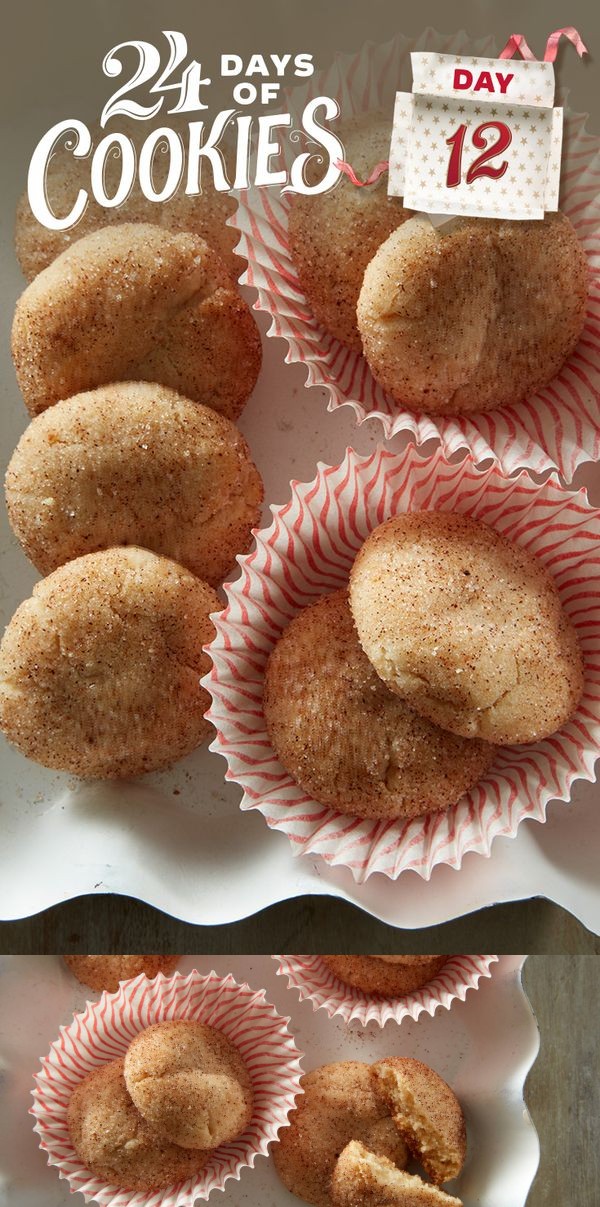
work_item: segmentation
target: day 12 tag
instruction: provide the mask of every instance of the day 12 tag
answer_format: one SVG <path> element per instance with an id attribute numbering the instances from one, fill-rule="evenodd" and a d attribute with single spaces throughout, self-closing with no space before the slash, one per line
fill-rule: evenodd
<path id="1" fill-rule="evenodd" d="M 545 212 L 558 209 L 563 122 L 563 109 L 554 107 L 555 81 L 553 63 L 449 55 L 426 52 L 412 53 L 413 93 L 397 93 L 389 166 L 389 194 L 403 197 L 405 207 L 428 213 L 511 219 L 542 219 Z"/>

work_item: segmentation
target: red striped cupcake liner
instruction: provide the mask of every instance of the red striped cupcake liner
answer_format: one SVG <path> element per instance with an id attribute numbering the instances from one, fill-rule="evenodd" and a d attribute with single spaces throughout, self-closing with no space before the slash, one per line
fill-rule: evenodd
<path id="1" fill-rule="evenodd" d="M 306 385 L 324 388 L 330 412 L 345 405 L 351 407 L 359 424 L 372 417 L 380 420 L 386 440 L 402 432 L 420 445 L 436 437 L 447 456 L 467 449 L 478 464 L 495 456 L 507 474 L 524 467 L 539 473 L 557 469 L 569 481 L 582 462 L 600 459 L 600 198 L 600 140 L 585 130 L 586 117 L 565 110 L 560 206 L 575 226 L 590 266 L 590 289 L 585 328 L 578 347 L 554 380 L 525 402 L 513 407 L 462 417 L 431 416 L 402 410 L 374 379 L 364 358 L 327 333 L 316 321 L 301 286 L 291 256 L 288 237 L 289 194 L 281 195 L 274 189 L 256 187 L 241 193 L 238 211 L 229 222 L 241 233 L 237 249 L 249 262 L 243 281 L 255 287 L 259 295 L 255 307 L 272 316 L 268 335 L 284 338 L 288 344 L 287 361 L 306 365 Z M 378 46 L 369 43 L 358 55 L 338 55 L 329 70 L 292 93 L 294 111 L 318 94 L 337 98 L 343 119 L 381 109 L 392 117 L 395 90 L 411 90 L 410 52 L 417 49 L 491 56 L 496 53 L 491 37 L 475 43 L 464 31 L 450 38 L 429 28 L 416 42 L 399 35 L 392 42 Z M 295 143 L 283 150 L 291 162 L 298 150 Z"/>
<path id="2" fill-rule="evenodd" d="M 217 634 L 208 648 L 214 666 L 203 682 L 213 698 L 207 715 L 217 730 L 211 747 L 228 761 L 226 776 L 243 788 L 242 809 L 259 809 L 269 827 L 286 832 L 295 853 L 322 857 L 329 865 L 347 867 L 359 883 L 377 871 L 393 879 L 409 869 L 428 879 L 438 863 L 458 869 L 468 851 L 488 856 L 495 837 L 513 837 L 526 817 L 543 823 L 550 799 L 568 801 L 576 779 L 593 780 L 600 747 L 600 512 L 590 506 L 585 491 L 567 491 L 555 476 L 539 485 L 525 471 L 508 479 L 496 464 L 479 469 L 470 457 L 451 464 L 440 448 L 425 456 L 412 444 L 398 454 L 381 448 L 364 457 L 349 449 L 339 466 L 319 465 L 314 482 L 291 484 L 291 500 L 272 509 L 272 524 L 256 534 L 256 550 L 238 560 L 241 572 L 235 583 L 226 585 L 227 607 L 213 616 Z M 417 510 L 461 511 L 482 520 L 537 555 L 554 577 L 564 606 L 578 632 L 585 660 L 585 688 L 576 714 L 556 735 L 535 744 L 500 749 L 489 773 L 451 809 L 412 820 L 372 821 L 344 815 L 311 799 L 279 764 L 266 729 L 262 704 L 264 670 L 269 655 L 284 628 L 298 612 L 324 594 L 345 586 L 356 554 L 372 530 L 392 515 Z"/>
<path id="3" fill-rule="evenodd" d="M 477 989 L 481 979 L 491 977 L 493 964 L 499 960 L 497 955 L 450 956 L 440 972 L 419 990 L 396 998 L 385 998 L 379 995 L 369 994 L 340 980 L 318 955 L 298 956 L 272 956 L 279 963 L 277 974 L 287 978 L 288 988 L 297 990 L 301 1001 L 310 1000 L 314 1010 L 325 1009 L 330 1019 L 338 1015 L 347 1024 L 356 1021 L 363 1026 L 373 1022 L 383 1028 L 391 1019 L 398 1024 L 409 1017 L 416 1022 L 423 1012 L 433 1017 L 438 1009 L 449 1009 L 456 1000 L 464 1001 L 468 991 Z"/>
<path id="4" fill-rule="evenodd" d="M 35 1078 L 33 1114 L 41 1148 L 48 1154 L 48 1164 L 57 1167 L 60 1177 L 68 1181 L 72 1192 L 79 1191 L 87 1202 L 95 1202 L 106 1207 L 189 1207 L 198 1200 L 206 1200 L 214 1190 L 222 1190 L 230 1179 L 239 1180 L 242 1169 L 254 1166 L 257 1156 L 266 1155 L 280 1128 L 285 1125 L 300 1090 L 301 1056 L 288 1025 L 291 1019 L 280 1016 L 261 991 L 254 991 L 246 984 L 238 984 L 231 975 L 221 979 L 215 972 L 203 976 L 194 970 L 187 976 L 177 973 L 167 978 L 161 973 L 151 982 L 143 975 L 121 984 L 117 993 L 104 993 L 98 1002 L 89 1002 L 84 1013 L 77 1014 L 52 1045 Z M 91 1070 L 124 1055 L 134 1036 L 152 1024 L 173 1019 L 197 1020 L 216 1028 L 238 1047 L 250 1074 L 254 1095 L 254 1114 L 248 1129 L 239 1139 L 216 1150 L 204 1171 L 178 1185 L 148 1193 L 109 1187 L 83 1167 L 71 1143 L 67 1122 L 67 1107 L 73 1090 Z"/>

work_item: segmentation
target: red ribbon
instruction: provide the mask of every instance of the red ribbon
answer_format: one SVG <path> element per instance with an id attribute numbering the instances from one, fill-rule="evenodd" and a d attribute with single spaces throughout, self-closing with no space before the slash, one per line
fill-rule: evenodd
<path id="1" fill-rule="evenodd" d="M 554 62 L 557 56 L 558 46 L 561 36 L 565 36 L 574 46 L 580 57 L 589 52 L 577 30 L 573 27 L 565 27 L 551 34 L 548 38 L 544 57 L 544 61 L 549 62 Z"/>
<path id="2" fill-rule="evenodd" d="M 573 44 L 579 56 L 583 57 L 588 51 L 578 31 L 573 27 L 566 27 L 552 33 L 548 38 L 543 62 L 552 62 L 556 60 L 560 39 L 563 35 Z M 519 51 L 524 60 L 535 61 L 535 57 L 530 48 L 523 34 L 512 34 L 508 40 L 506 45 L 498 57 L 502 59 L 510 59 Z"/>
<path id="3" fill-rule="evenodd" d="M 371 172 L 368 178 L 363 181 L 359 179 L 351 165 L 345 161 L 341 160 L 334 161 L 334 166 L 346 175 L 355 186 L 360 187 L 364 187 L 376 183 L 379 179 L 389 168 L 389 161 L 383 161 L 377 164 Z"/>
<path id="4" fill-rule="evenodd" d="M 524 60 L 534 61 L 535 57 L 528 44 L 523 34 L 512 34 L 508 40 L 506 45 L 498 57 L 501 59 L 509 59 L 513 57 L 515 53 L 520 52 Z"/>

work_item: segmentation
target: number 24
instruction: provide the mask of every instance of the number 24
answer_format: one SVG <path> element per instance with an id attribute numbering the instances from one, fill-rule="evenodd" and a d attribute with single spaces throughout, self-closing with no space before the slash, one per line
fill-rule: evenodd
<path id="1" fill-rule="evenodd" d="M 498 167 L 489 166 L 487 161 L 505 152 L 512 141 L 512 135 L 509 127 L 501 122 L 486 122 L 481 124 L 473 131 L 472 138 L 473 146 L 483 152 L 473 162 L 466 172 L 466 183 L 470 184 L 479 177 L 501 178 L 508 169 L 507 159 Z M 469 127 L 463 123 L 446 142 L 452 149 L 449 160 L 446 184 L 448 188 L 456 187 L 461 183 L 462 173 L 462 159 L 465 137 Z M 497 131 L 498 138 L 488 146 L 488 141 L 484 133 L 489 130 Z"/>

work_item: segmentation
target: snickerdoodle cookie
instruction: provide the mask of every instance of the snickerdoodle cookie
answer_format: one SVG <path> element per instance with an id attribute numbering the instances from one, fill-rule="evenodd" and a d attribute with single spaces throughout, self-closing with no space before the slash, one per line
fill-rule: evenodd
<path id="1" fill-rule="evenodd" d="M 384 1157 L 378 1156 L 360 1143 L 352 1141 L 342 1152 L 337 1162 L 332 1180 L 331 1196 L 335 1207 L 462 1207 L 461 1200 L 447 1194 L 436 1186 L 424 1182 L 420 1177 L 411 1175 L 398 1169 L 395 1165 Z"/>
<path id="2" fill-rule="evenodd" d="M 235 420 L 256 383 L 261 361 L 261 339 L 247 303 L 240 296 L 218 255 L 201 238 L 189 233 L 174 233 L 149 224 L 125 224 L 103 228 L 76 241 L 31 282 L 17 303 L 12 332 L 12 350 L 18 382 L 32 416 L 64 398 L 120 379 L 158 382 Z"/>
<path id="3" fill-rule="evenodd" d="M 323 955 L 322 960 L 340 980 L 369 994 L 376 994 L 386 997 L 401 997 L 422 988 L 439 973 L 447 961 L 447 955 L 427 956 L 384 957 L 365 955 L 350 956 L 338 955 Z"/>
<path id="4" fill-rule="evenodd" d="M 200 1172 L 210 1157 L 210 1152 L 181 1147 L 158 1135 L 139 1114 L 127 1091 L 123 1075 L 123 1060 L 119 1059 L 101 1066 L 88 1075 L 75 1089 L 69 1101 L 67 1119 L 72 1143 L 79 1158 L 90 1172 L 107 1183 L 123 1189 L 149 1191 L 180 1182 Z"/>
<path id="5" fill-rule="evenodd" d="M 458 1176 L 466 1158 L 466 1130 L 463 1112 L 454 1091 L 433 1069 L 415 1058 L 391 1057 L 377 1062 L 370 1068 L 375 1085 L 414 1157 L 418 1160 L 434 1183 L 442 1184 Z"/>
<path id="6" fill-rule="evenodd" d="M 258 523 L 263 493 L 262 480 L 249 455 L 247 444 L 238 429 L 223 416 L 160 385 L 130 382 L 107 385 L 56 403 L 31 421 L 13 455 L 6 475 L 6 498 L 11 525 L 29 558 L 43 575 L 79 555 L 118 545 L 137 545 L 172 558 L 212 585 L 219 585 L 235 564 L 236 555 L 249 549 L 252 528 Z"/>
<path id="7" fill-rule="evenodd" d="M 22 753 L 49 767 L 91 778 L 126 777 L 158 769 L 187 754 L 208 736 L 210 725 L 204 718 L 210 698 L 198 681 L 211 665 L 202 648 L 215 634 L 209 614 L 222 606 L 214 590 L 174 562 L 133 546 L 89 554 L 63 566 L 35 585 L 32 597 L 20 605 L 6 629 L 0 648 L 0 725 L 8 738 Z"/>
<path id="8" fill-rule="evenodd" d="M 112 992 L 117 990 L 121 981 L 134 978 L 143 973 L 152 980 L 159 972 L 168 974 L 174 971 L 179 961 L 180 956 L 154 955 L 73 955 L 64 957 L 65 962 L 78 981 L 97 992 L 107 991 Z"/>
<path id="9" fill-rule="evenodd" d="M 491 527 L 465 515 L 433 511 L 404 514 L 388 520 L 372 532 L 356 558 L 350 578 L 350 603 L 362 648 L 385 683 L 425 717 L 455 733 L 504 745 L 532 742 L 551 735 L 574 713 L 583 688 L 583 666 L 577 635 L 563 609 L 555 583 L 541 562 L 530 552 L 506 539 Z"/>
<path id="10" fill-rule="evenodd" d="M 235 201 L 224 191 L 217 191 L 209 163 L 202 175 L 202 188 L 200 194 L 186 195 L 182 182 L 174 197 L 157 204 L 143 196 L 137 176 L 130 194 L 119 206 L 104 208 L 96 201 L 90 188 L 90 157 L 76 157 L 66 143 L 70 135 L 57 145 L 49 161 L 45 179 L 46 198 L 51 211 L 59 218 L 69 215 L 81 188 L 89 193 L 86 208 L 76 225 L 67 230 L 51 230 L 34 218 L 26 192 L 21 198 L 17 208 L 15 231 L 16 254 L 24 274 L 30 281 L 76 240 L 102 227 L 125 223 L 153 223 L 174 232 L 190 232 L 201 237 L 218 253 L 234 280 L 240 276 L 244 262 L 233 250 L 238 238 L 237 232 L 225 224 L 236 210 Z M 154 154 L 152 175 L 154 188 L 158 193 L 164 187 L 171 162 L 164 140 L 159 140 Z M 119 132 L 131 139 L 138 153 L 154 124 L 120 117 Z M 108 197 L 116 196 L 121 178 L 122 162 L 119 154 L 111 154 L 105 160 L 103 178 Z M 93 126 L 91 130 L 94 146 L 110 132 Z M 174 115 L 169 115 L 169 126 L 178 132 L 179 124 Z M 180 121 L 181 133 L 186 133 L 187 122 Z"/>
<path id="11" fill-rule="evenodd" d="M 398 199 L 387 196 L 387 176 L 385 172 L 376 183 L 359 188 L 343 174 L 335 187 L 324 194 L 293 196 L 289 215 L 289 239 L 292 256 L 304 292 L 316 318 L 331 333 L 348 346 L 360 352 L 362 347 L 357 325 L 356 308 L 365 270 L 380 245 L 409 215 Z M 360 180 L 366 180 L 378 163 L 389 160 L 391 132 L 389 120 L 381 114 L 369 114 L 340 125 L 337 132 L 345 147 L 345 156 Z M 307 172 L 311 185 L 318 181 L 320 168 L 309 161 Z"/>
<path id="12" fill-rule="evenodd" d="M 379 248 L 366 269 L 357 311 L 364 352 L 375 377 L 400 405 L 425 413 L 466 414 L 517 404 L 551 381 L 576 347 L 584 325 L 588 285 L 587 261 L 573 226 L 563 214 L 548 213 L 542 221 L 489 220 L 464 218 L 438 229 L 425 217 L 413 218 L 394 231 Z"/>
<path id="13" fill-rule="evenodd" d="M 154 1025 L 141 1032 L 133 1041 L 126 1054 L 124 1072 L 127 1089 L 136 1107 L 151 1126 L 175 1144 L 198 1149 L 215 1148 L 234 1139 L 244 1132 L 252 1117 L 253 1097 L 250 1076 L 239 1051 L 223 1034 L 213 1028 L 194 1021 L 176 1020 Z"/>
<path id="14" fill-rule="evenodd" d="M 494 749 L 488 743 L 465 741 L 425 720 L 384 684 L 361 648 L 350 613 L 346 591 L 342 590 L 318 600 L 295 617 L 272 651 L 265 676 L 264 703 L 265 718 L 273 746 L 283 766 L 312 798 L 348 814 L 376 818 L 409 818 L 451 806 L 479 780 L 494 758 Z"/>
<path id="15" fill-rule="evenodd" d="M 289 1126 L 281 1130 L 279 1140 L 272 1150 L 277 1173 L 289 1191 L 316 1207 L 331 1207 L 330 1186 L 336 1162 L 342 1150 L 352 1139 L 361 1141 L 371 1150 L 387 1157 L 400 1167 L 405 1167 L 408 1157 L 408 1150 L 379 1094 L 369 1065 L 354 1061 L 344 1061 L 322 1066 L 302 1077 L 303 1095 L 297 1099 L 297 1108 L 291 1113 Z"/>

